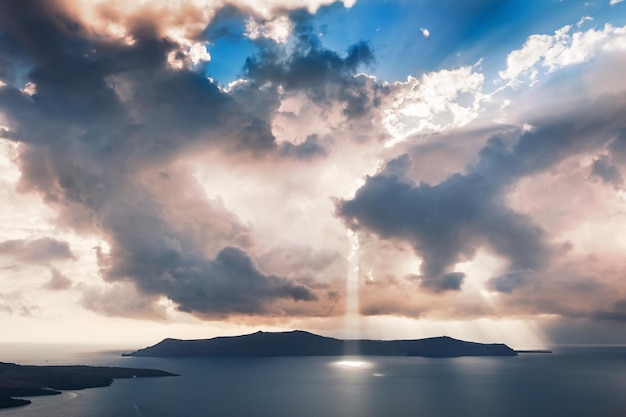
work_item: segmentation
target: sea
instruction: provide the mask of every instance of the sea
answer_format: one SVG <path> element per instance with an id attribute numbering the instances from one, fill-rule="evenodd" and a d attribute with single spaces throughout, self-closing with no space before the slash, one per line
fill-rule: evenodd
<path id="1" fill-rule="evenodd" d="M 437 359 L 414 357 L 299 357 L 231 358 L 147 358 L 121 357 L 122 350 L 80 346 L 44 346 L 0 345 L 0 361 L 44 365 L 81 364 L 147 368 L 154 368 L 176 373 L 179 377 L 118 379 L 109 387 L 64 392 L 57 396 L 30 398 L 32 404 L 24 407 L 0 410 L 0 417 L 124 417 L 128 416 L 225 417 L 621 417 L 626 417 L 626 347 L 606 346 L 573 346 L 553 348 L 553 353 L 525 353 L 515 357 L 470 357 Z"/>

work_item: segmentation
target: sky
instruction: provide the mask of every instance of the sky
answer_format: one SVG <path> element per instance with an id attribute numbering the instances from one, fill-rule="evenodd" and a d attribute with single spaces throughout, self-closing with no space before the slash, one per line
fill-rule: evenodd
<path id="1" fill-rule="evenodd" d="M 4 342 L 153 344 L 166 337 L 191 338 L 298 329 L 335 337 L 412 338 L 444 335 L 527 348 L 563 343 L 626 343 L 626 80 L 626 1 L 422 0 L 195 0 L 126 2 L 122 0 L 25 0 L 0 3 L 0 321 Z"/>

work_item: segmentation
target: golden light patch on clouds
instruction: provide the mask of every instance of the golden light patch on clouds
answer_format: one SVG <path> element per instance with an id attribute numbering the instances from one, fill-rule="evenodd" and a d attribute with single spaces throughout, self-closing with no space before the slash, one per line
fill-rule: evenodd
<path id="1" fill-rule="evenodd" d="M 493 316 L 498 316 L 501 309 L 501 300 L 498 293 L 489 290 L 489 280 L 502 274 L 507 266 L 506 261 L 482 248 L 471 259 L 465 262 L 457 263 L 453 272 L 463 272 L 466 276 L 463 285 L 463 295 L 483 302 L 482 303 Z"/>
<path id="2" fill-rule="evenodd" d="M 190 46 L 215 15 L 218 10 L 227 5 L 232 5 L 255 15 L 264 20 L 272 21 L 286 10 L 300 8 L 305 8 L 311 12 L 315 12 L 320 6 L 334 2 L 334 0 L 174 0 L 137 0 L 133 1 L 119 0 L 64 0 L 67 7 L 95 33 L 132 43 L 129 27 L 137 23 L 148 22 L 156 26 L 161 35 L 169 38 L 182 45 Z M 277 24 L 264 31 L 270 37 L 283 36 L 284 25 Z M 345 6 L 350 7 L 354 4 L 355 0 L 342 0 Z"/>
<path id="3" fill-rule="evenodd" d="M 554 237 L 562 242 L 570 242 L 571 252 L 581 254 L 596 253 L 606 255 L 622 253 L 625 249 L 619 237 L 626 235 L 626 213 L 624 209 L 624 201 L 620 196 L 620 190 L 615 190 L 613 185 L 604 183 L 599 179 L 591 178 L 593 155 L 579 155 L 567 159 L 556 165 L 551 169 L 522 179 L 510 192 L 507 199 L 508 204 L 516 211 L 530 216 Z"/>

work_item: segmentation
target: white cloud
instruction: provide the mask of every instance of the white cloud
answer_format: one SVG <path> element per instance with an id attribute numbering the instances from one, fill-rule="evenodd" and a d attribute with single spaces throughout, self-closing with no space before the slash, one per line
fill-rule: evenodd
<path id="1" fill-rule="evenodd" d="M 443 70 L 426 74 L 419 78 L 409 77 L 407 82 L 394 84 L 395 93 L 391 104 L 384 112 L 383 125 L 393 138 L 387 145 L 392 145 L 411 135 L 422 133 L 441 131 L 447 128 L 463 126 L 476 118 L 479 112 L 481 93 L 484 77 L 481 73 L 473 72 L 472 67 L 467 66 L 452 70 Z"/>
<path id="2" fill-rule="evenodd" d="M 611 0 L 610 3 L 610 5 L 614 5 L 622 2 L 625 0 Z"/>
<path id="3" fill-rule="evenodd" d="M 291 32 L 292 26 L 289 18 L 285 16 L 281 16 L 276 19 L 266 22 L 259 22 L 253 19 L 249 19 L 246 23 L 246 36 L 252 39 L 264 38 L 271 39 L 278 43 L 286 43 Z"/>
<path id="4" fill-rule="evenodd" d="M 429 38 L 430 36 L 430 31 L 428 29 L 424 28 L 420 28 L 420 31 L 425 38 Z"/>
<path id="5" fill-rule="evenodd" d="M 566 26 L 555 32 L 554 36 L 548 35 L 531 35 L 521 49 L 513 51 L 507 56 L 507 70 L 499 73 L 501 78 L 513 79 L 524 73 L 528 73 L 555 45 L 560 43 L 570 29 L 570 26 Z"/>
<path id="6" fill-rule="evenodd" d="M 591 17 L 589 16 L 583 16 L 576 25 L 579 29 L 586 21 L 591 21 L 595 20 Z"/>
<path id="7" fill-rule="evenodd" d="M 167 57 L 167 61 L 170 66 L 175 69 L 192 68 L 202 62 L 208 62 L 211 60 L 211 56 L 203 43 L 194 43 L 187 47 L 183 47 L 177 50 L 174 50 L 169 53 Z"/>
<path id="8" fill-rule="evenodd" d="M 211 60 L 211 56 L 207 50 L 205 45 L 201 43 L 195 43 L 190 47 L 188 55 L 192 63 L 195 65 L 201 62 L 208 62 Z"/>
<path id="9" fill-rule="evenodd" d="M 571 33 L 572 27 L 568 25 L 556 31 L 554 35 L 531 35 L 521 49 L 513 51 L 507 56 L 507 69 L 498 73 L 502 79 L 514 79 L 524 75 L 533 80 L 539 75 L 539 69 L 543 68 L 550 72 L 560 68 L 586 62 L 599 51 L 621 51 L 626 50 L 626 27 L 615 27 L 607 23 L 602 30 L 592 29 Z"/>
<path id="10" fill-rule="evenodd" d="M 33 96 L 36 92 L 36 90 L 37 88 L 35 83 L 30 82 L 26 83 L 26 84 L 22 90 L 21 88 L 21 92 L 29 96 Z"/>

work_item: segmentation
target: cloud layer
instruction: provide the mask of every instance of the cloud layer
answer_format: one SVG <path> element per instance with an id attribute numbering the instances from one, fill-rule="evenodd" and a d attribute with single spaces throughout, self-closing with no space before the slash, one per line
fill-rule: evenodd
<path id="1" fill-rule="evenodd" d="M 354 230 L 359 241 L 361 314 L 451 318 L 559 316 L 621 322 L 625 319 L 622 253 L 626 162 L 626 91 L 621 84 L 626 29 L 607 24 L 601 29 L 566 26 L 551 34 L 535 34 L 491 69 L 492 81 L 481 63 L 416 74 L 393 84 L 368 74 L 377 66 L 377 46 L 363 40 L 338 51 L 324 43 L 312 14 L 327 2 L 186 1 L 174 11 L 169 3 L 25 1 L 0 4 L 0 119 L 2 143 L 11 151 L 2 163 L 20 172 L 2 177 L 0 188 L 38 196 L 53 212 L 49 234 L 36 234 L 24 225 L 0 243 L 0 255 L 6 267 L 44 268 L 50 278 L 38 283 L 37 289 L 75 293 L 81 307 L 107 317 L 168 320 L 172 314 L 187 313 L 202 319 L 290 320 L 296 317 L 335 317 L 343 314 L 350 245 L 346 236 Z M 241 79 L 226 86 L 206 75 L 215 64 L 210 43 L 220 37 L 244 39 L 253 49 L 240 69 Z M 93 265 L 92 276 L 61 262 Z M 239 33 L 219 25 L 230 19 L 239 23 Z M 18 311 L 4 302 L 0 310 Z"/>

